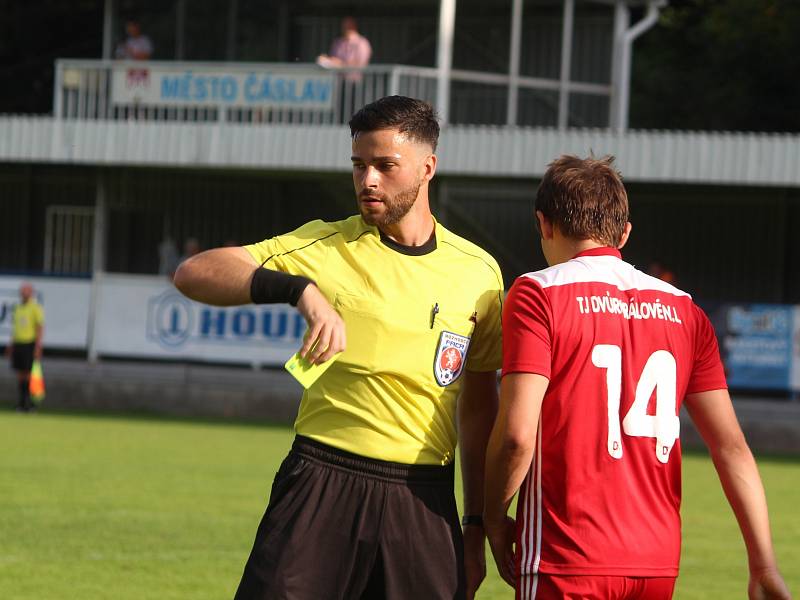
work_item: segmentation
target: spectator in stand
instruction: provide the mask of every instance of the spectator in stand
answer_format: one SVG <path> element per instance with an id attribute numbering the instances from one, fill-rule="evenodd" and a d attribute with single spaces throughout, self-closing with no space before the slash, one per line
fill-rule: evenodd
<path id="1" fill-rule="evenodd" d="M 362 76 L 361 69 L 367 66 L 371 58 L 372 50 L 370 42 L 358 32 L 356 21 L 353 17 L 345 17 L 341 23 L 342 36 L 333 41 L 329 54 L 321 54 L 317 59 L 317 64 L 326 68 L 352 69 L 339 74 L 336 96 L 338 96 L 336 111 L 346 122 L 346 118 L 357 110 L 356 89 L 362 82 Z"/>
<path id="2" fill-rule="evenodd" d="M 118 44 L 115 54 L 117 59 L 128 60 L 149 60 L 153 52 L 153 46 L 150 38 L 142 33 L 139 22 L 135 20 L 127 20 L 125 28 L 127 36 L 125 41 Z"/>
<path id="3" fill-rule="evenodd" d="M 358 32 L 356 21 L 353 17 L 345 17 L 341 24 L 342 36 L 333 41 L 329 54 L 322 54 L 316 59 L 319 65 L 325 67 L 348 67 L 361 68 L 367 66 L 371 58 L 372 50 L 370 42 Z"/>

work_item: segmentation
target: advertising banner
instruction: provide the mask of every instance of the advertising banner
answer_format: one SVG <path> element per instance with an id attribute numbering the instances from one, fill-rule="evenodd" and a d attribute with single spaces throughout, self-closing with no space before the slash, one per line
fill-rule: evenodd
<path id="1" fill-rule="evenodd" d="M 147 63 L 141 65 L 121 64 L 113 66 L 111 97 L 114 104 L 136 104 L 144 106 L 239 107 L 260 107 L 325 110 L 332 109 L 335 80 L 334 75 L 323 70 L 286 67 L 254 68 L 250 69 L 245 66 L 197 65 L 187 69 L 168 64 Z"/>
<path id="2" fill-rule="evenodd" d="M 254 305 L 220 308 L 194 302 L 181 295 L 165 277 L 121 275 L 104 275 L 99 281 L 95 336 L 95 349 L 100 356 L 117 356 L 184 359 L 258 365 L 282 365 L 301 345 L 306 326 L 300 314 L 290 305 Z"/>
<path id="3" fill-rule="evenodd" d="M 36 277 L 0 276 L 0 343 L 5 345 L 10 338 L 12 329 L 11 317 L 13 308 L 19 301 L 19 287 L 24 281 L 33 284 L 36 299 L 42 306 L 45 313 L 44 348 L 77 349 L 85 349 L 87 345 L 87 334 L 89 318 L 91 281 L 87 279 Z"/>
<path id="4" fill-rule="evenodd" d="M 720 307 L 715 316 L 715 326 L 720 342 L 722 355 L 726 368 L 730 388 L 772 390 L 789 390 L 796 381 L 792 371 L 797 371 L 797 310 L 795 306 L 766 304 L 731 304 Z"/>

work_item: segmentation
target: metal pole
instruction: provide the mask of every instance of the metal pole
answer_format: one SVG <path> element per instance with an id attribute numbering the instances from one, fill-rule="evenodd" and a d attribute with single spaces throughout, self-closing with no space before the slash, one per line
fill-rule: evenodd
<path id="1" fill-rule="evenodd" d="M 175 60 L 183 60 L 184 56 L 184 43 L 186 8 L 186 0 L 177 0 L 176 7 L 176 11 L 175 56 Z"/>
<path id="2" fill-rule="evenodd" d="M 571 57 L 574 23 L 574 0 L 565 0 L 563 14 L 561 59 L 559 93 L 558 128 L 562 129 L 566 128 L 568 124 L 569 106 L 569 85 L 571 74 Z"/>
<path id="3" fill-rule="evenodd" d="M 619 122 L 619 131 L 625 132 L 628 127 L 631 69 L 633 41 L 657 22 L 659 15 L 659 8 L 664 5 L 664 0 L 651 0 L 648 4 L 647 12 L 645 17 L 624 33 L 620 65 L 620 91 L 618 100 Z"/>
<path id="4" fill-rule="evenodd" d="M 63 87 L 64 65 L 63 61 L 60 59 L 56 59 L 53 99 L 53 116 L 57 119 L 61 119 L 63 115 Z"/>
<path id="5" fill-rule="evenodd" d="M 450 88 L 450 79 L 452 67 L 452 54 L 456 8 L 456 0 L 440 0 L 439 30 L 438 35 L 437 60 L 438 75 L 437 90 L 437 107 L 442 124 L 447 124 L 449 120 Z"/>
<path id="6" fill-rule="evenodd" d="M 228 7 L 227 50 L 226 55 L 227 61 L 235 61 L 237 29 L 238 7 L 238 0 L 230 0 Z"/>
<path id="7" fill-rule="evenodd" d="M 93 363 L 97 362 L 98 356 L 96 345 L 96 324 L 99 312 L 100 294 L 100 286 L 105 268 L 106 217 L 107 211 L 107 176 L 102 170 L 98 169 L 96 179 L 96 198 L 94 216 L 94 222 L 92 256 L 92 276 L 87 336 L 88 358 L 89 362 Z"/>
<path id="8" fill-rule="evenodd" d="M 290 54 L 289 42 L 290 36 L 290 14 L 288 0 L 281 0 L 278 9 L 278 17 L 277 15 L 278 29 L 277 41 L 278 47 L 278 57 L 281 62 L 290 62 L 292 58 Z"/>
<path id="9" fill-rule="evenodd" d="M 397 65 L 392 65 L 390 68 L 388 96 L 399 95 L 400 83 L 400 67 Z"/>
<path id="10" fill-rule="evenodd" d="M 507 105 L 507 125 L 517 125 L 519 82 L 519 70 L 521 47 L 521 33 L 523 4 L 523 0 L 513 0 L 512 4 L 511 27 L 511 34 L 509 54 L 509 81 Z"/>
<path id="11" fill-rule="evenodd" d="M 102 59 L 107 60 L 112 58 L 113 29 L 114 25 L 114 0 L 105 0 L 104 5 L 103 31 L 102 54 Z"/>
<path id="12" fill-rule="evenodd" d="M 618 129 L 620 125 L 620 106 L 621 84 L 622 58 L 624 43 L 624 35 L 629 26 L 630 12 L 625 0 L 617 0 L 614 9 L 614 23 L 613 40 L 611 82 L 612 88 L 611 96 L 609 104 L 609 127 L 613 129 Z"/>

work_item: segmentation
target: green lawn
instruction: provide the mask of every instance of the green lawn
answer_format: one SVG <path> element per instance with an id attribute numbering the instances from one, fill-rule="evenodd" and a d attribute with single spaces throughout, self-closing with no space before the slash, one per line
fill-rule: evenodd
<path id="1" fill-rule="evenodd" d="M 291 443 L 292 433 L 283 427 L 138 418 L 51 414 L 22 415 L 4 411 L 0 413 L 0 598 L 5 600 L 124 599 L 222 599 L 232 597 L 256 527 L 266 503 L 272 476 Z M 685 459 L 684 514 L 684 554 L 676 598 L 744 598 L 747 574 L 744 551 L 732 516 L 725 503 L 708 458 L 692 454 Z M 783 571 L 795 595 L 800 588 L 800 518 L 795 510 L 800 500 L 800 460 L 765 459 L 760 462 L 770 502 L 776 546 Z M 479 598 L 513 598 L 512 591 L 501 582 L 492 564 Z"/>

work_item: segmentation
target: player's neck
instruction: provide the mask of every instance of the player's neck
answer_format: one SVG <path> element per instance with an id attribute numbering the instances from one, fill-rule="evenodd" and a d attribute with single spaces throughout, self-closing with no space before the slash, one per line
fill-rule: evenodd
<path id="1" fill-rule="evenodd" d="M 555 234 L 560 238 L 555 245 L 556 252 L 554 258 L 554 264 L 566 262 L 570 260 L 582 252 L 596 248 L 604 247 L 607 245 L 591 239 L 585 240 L 579 240 L 560 236 L 560 234 Z"/>

